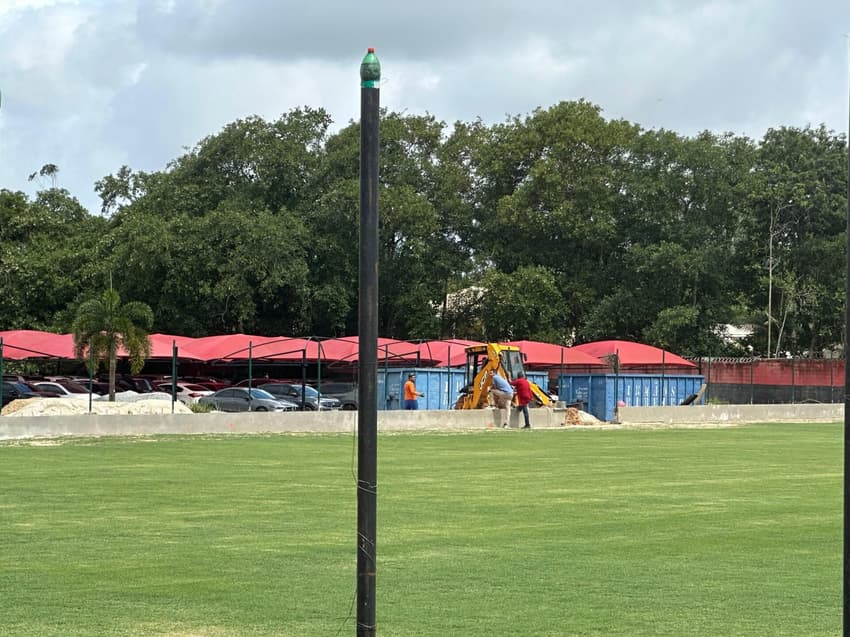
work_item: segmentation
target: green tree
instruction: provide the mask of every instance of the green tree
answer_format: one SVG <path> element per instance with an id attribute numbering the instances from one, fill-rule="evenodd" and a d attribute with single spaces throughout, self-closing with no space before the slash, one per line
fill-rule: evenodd
<path id="1" fill-rule="evenodd" d="M 783 128 L 769 130 L 760 143 L 753 164 L 752 188 L 746 201 L 748 208 L 742 229 L 742 241 L 749 277 L 741 284 L 750 299 L 752 312 L 761 316 L 761 350 L 774 357 L 781 350 L 814 352 L 821 347 L 843 342 L 845 251 L 847 172 L 846 137 L 820 128 Z"/>
<path id="2" fill-rule="evenodd" d="M 196 336 L 212 333 L 247 331 L 276 334 L 309 332 L 311 299 L 334 305 L 333 290 L 309 280 L 307 260 L 312 245 L 324 242 L 321 232 L 313 235 L 305 211 L 315 200 L 314 180 L 329 119 L 322 110 L 297 109 L 270 123 L 255 117 L 229 124 L 220 133 L 205 138 L 185 155 L 170 163 L 168 171 L 150 174 L 135 173 L 125 168 L 97 183 L 104 209 L 112 213 L 110 237 L 101 243 L 101 258 L 116 274 L 116 287 L 124 294 L 148 303 L 154 310 L 160 330 Z"/>
<path id="3" fill-rule="evenodd" d="M 379 275 L 380 333 L 399 338 L 424 338 L 440 336 L 440 310 L 455 279 L 459 280 L 463 275 L 469 247 L 464 238 L 471 224 L 468 178 L 462 163 L 464 150 L 462 140 L 447 144 L 444 139 L 445 124 L 429 116 L 409 116 L 384 112 L 381 123 L 379 214 Z M 310 243 L 308 259 L 318 289 L 322 291 L 320 307 L 327 308 L 324 321 L 313 324 L 354 333 L 357 328 L 357 300 L 359 209 L 359 125 L 354 123 L 329 138 L 315 190 L 321 194 L 310 209 L 307 223 L 322 240 Z"/>
<path id="4" fill-rule="evenodd" d="M 108 366 L 109 384 L 109 400 L 114 402 L 118 348 L 123 347 L 129 355 L 132 374 L 140 371 L 150 353 L 150 342 L 148 331 L 153 323 L 153 313 L 148 305 L 135 301 L 122 304 L 119 293 L 111 287 L 104 291 L 101 297 L 88 300 L 78 306 L 72 328 L 76 355 L 84 361 L 87 355 L 93 357 L 98 363 L 106 361 Z"/>
<path id="5" fill-rule="evenodd" d="M 493 270 L 486 274 L 483 280 L 484 291 L 481 302 L 481 312 L 485 339 L 489 341 L 510 340 L 539 340 L 548 342 L 563 343 L 570 337 L 562 331 L 565 325 L 561 312 L 564 304 L 552 273 L 545 268 L 538 266 L 529 267 L 524 266 L 509 274 Z"/>
<path id="6" fill-rule="evenodd" d="M 44 177 L 49 177 L 51 182 L 51 188 L 56 188 L 56 181 L 59 170 L 58 166 L 51 163 L 43 165 L 40 170 L 32 173 L 28 176 L 28 181 L 39 180 Z"/>
<path id="7" fill-rule="evenodd" d="M 611 264 L 616 263 L 624 237 L 617 230 L 629 157 L 640 128 L 621 120 L 609 121 L 602 117 L 600 108 L 585 101 L 560 103 L 546 110 L 539 109 L 525 119 L 517 118 L 492 128 L 473 156 L 474 180 L 478 200 L 475 213 L 475 257 L 479 267 L 487 270 L 491 265 L 504 272 L 511 272 L 522 266 L 543 266 L 551 272 L 564 298 L 562 332 L 571 333 L 581 325 L 584 317 L 615 279 Z"/>
<path id="8" fill-rule="evenodd" d="M 616 221 L 618 242 L 598 279 L 602 283 L 598 300 L 587 311 L 578 331 L 580 341 L 617 337 L 647 342 L 686 354 L 717 353 L 724 349 L 718 327 L 732 320 L 741 263 L 739 251 L 740 237 L 741 198 L 746 196 L 753 149 L 749 140 L 728 135 L 718 136 L 706 132 L 689 139 L 668 131 L 646 131 L 635 139 L 624 170 Z"/>
<path id="9" fill-rule="evenodd" d="M 68 326 L 62 319 L 63 310 L 77 298 L 81 291 L 89 286 L 89 277 L 97 268 L 94 258 L 94 246 L 106 229 L 106 220 L 91 215 L 64 189 L 51 189 L 38 192 L 34 200 L 30 202 L 23 193 L 0 191 L 0 243 L 4 247 L 0 252 L 0 295 L 3 299 L 3 311 L 0 315 L 0 329 L 63 329 Z"/>

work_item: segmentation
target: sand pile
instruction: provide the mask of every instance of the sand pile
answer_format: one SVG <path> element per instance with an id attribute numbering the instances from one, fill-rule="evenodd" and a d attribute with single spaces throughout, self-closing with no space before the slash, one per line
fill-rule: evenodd
<path id="1" fill-rule="evenodd" d="M 83 415 L 89 413 L 89 405 L 87 401 L 65 398 L 32 398 L 34 399 L 14 400 L 2 409 L 2 416 L 18 416 L 22 417 L 43 416 Z M 125 400 L 121 402 L 92 401 L 91 408 L 91 414 L 172 414 L 172 404 L 169 396 L 167 401 L 160 397 L 151 399 L 140 393 L 137 399 L 131 401 Z M 174 405 L 173 413 L 192 413 L 190 409 L 178 400 Z"/>
<path id="2" fill-rule="evenodd" d="M 570 406 L 565 412 L 564 425 L 591 425 L 600 424 L 600 421 L 593 415 Z"/>

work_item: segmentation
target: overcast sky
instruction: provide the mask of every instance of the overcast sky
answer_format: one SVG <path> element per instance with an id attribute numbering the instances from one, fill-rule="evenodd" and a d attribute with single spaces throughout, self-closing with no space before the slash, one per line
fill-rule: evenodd
<path id="1" fill-rule="evenodd" d="M 434 0 L 430 2 L 287 0 L 0 0 L 0 187 L 33 194 L 40 186 L 26 178 L 48 162 L 59 166 L 58 182 L 94 213 L 100 210 L 93 183 L 123 166 L 153 172 L 229 122 L 255 114 L 271 120 L 297 106 L 323 107 L 338 128 L 359 117 L 359 64 L 369 45 L 375 47 L 382 66 L 381 104 L 389 109 L 414 114 L 429 113 L 446 122 L 481 120 L 489 124 L 580 97 L 600 106 L 606 118 L 623 118 L 647 128 L 666 128 L 689 136 L 703 130 L 728 131 L 760 139 L 769 127 L 820 125 L 845 134 L 848 126 L 848 35 L 850 31 L 850 0 L 599 0 L 595 2 L 568 0 Z"/>

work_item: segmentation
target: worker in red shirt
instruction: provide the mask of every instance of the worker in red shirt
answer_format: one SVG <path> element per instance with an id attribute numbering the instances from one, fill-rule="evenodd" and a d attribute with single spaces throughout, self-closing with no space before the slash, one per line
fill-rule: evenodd
<path id="1" fill-rule="evenodd" d="M 519 372 L 516 379 L 509 383 L 514 387 L 517 400 L 517 408 L 523 413 L 525 425 L 521 428 L 531 428 L 528 408 L 528 404 L 533 400 L 533 395 L 529 384 L 523 372 Z"/>

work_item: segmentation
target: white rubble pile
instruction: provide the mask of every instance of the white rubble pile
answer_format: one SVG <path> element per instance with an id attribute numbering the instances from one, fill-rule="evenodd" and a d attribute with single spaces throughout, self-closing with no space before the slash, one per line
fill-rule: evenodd
<path id="1" fill-rule="evenodd" d="M 171 396 L 169 393 L 161 392 L 154 392 L 142 394 L 131 390 L 120 392 L 116 392 L 115 396 L 115 400 L 119 402 L 132 402 L 140 400 L 171 400 Z M 101 400 L 107 400 L 107 397 L 102 397 Z"/>
<path id="2" fill-rule="evenodd" d="M 10 402 L 2 411 L 3 416 L 17 416 L 22 417 L 45 416 L 84 415 L 89 413 L 89 403 L 85 401 L 69 398 L 34 398 L 24 400 L 20 399 Z M 91 408 L 91 414 L 132 414 L 136 415 L 155 414 L 172 414 L 172 404 L 169 395 L 139 394 L 135 392 L 122 392 L 122 394 L 132 393 L 137 395 L 133 398 L 126 396 L 116 402 L 100 401 L 92 401 Z M 173 407 L 173 413 L 193 413 L 188 407 L 178 400 Z"/>

